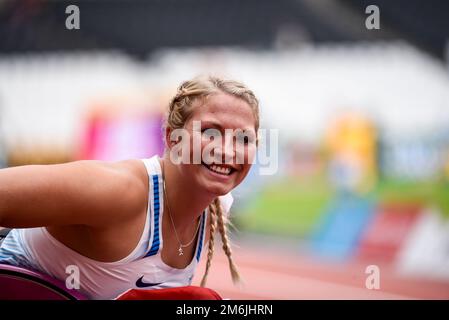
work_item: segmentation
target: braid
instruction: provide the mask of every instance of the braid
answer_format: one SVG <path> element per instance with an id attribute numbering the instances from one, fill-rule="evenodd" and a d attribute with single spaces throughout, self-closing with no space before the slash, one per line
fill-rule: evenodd
<path id="1" fill-rule="evenodd" d="M 232 257 L 232 253 L 229 240 L 227 234 L 227 226 L 221 205 L 218 197 L 216 200 L 218 224 L 219 231 L 221 235 L 223 249 L 227 257 L 229 262 L 229 266 L 232 278 L 234 284 L 241 282 L 241 278 Z"/>
<path id="2" fill-rule="evenodd" d="M 202 279 L 201 282 L 200 286 L 203 287 L 205 286 L 207 278 L 211 264 L 214 252 L 214 245 L 215 235 L 217 224 L 216 200 L 218 199 L 218 198 L 210 205 L 209 206 L 210 218 L 211 222 L 210 231 L 210 235 L 208 247 L 208 253 L 207 258 L 206 269 Z"/>
<path id="3" fill-rule="evenodd" d="M 223 247 L 223 249 L 228 259 L 231 273 L 232 279 L 235 284 L 240 282 L 241 280 L 239 273 L 235 264 L 232 258 L 232 252 L 230 246 L 230 242 L 227 235 L 227 223 L 229 223 L 224 220 L 226 219 L 223 213 L 219 198 L 216 198 L 209 206 L 209 208 L 211 223 L 210 235 L 208 249 L 208 256 L 206 264 L 206 269 L 204 274 L 200 285 L 204 288 L 208 276 L 214 252 L 215 233 L 217 226 L 221 235 Z"/>

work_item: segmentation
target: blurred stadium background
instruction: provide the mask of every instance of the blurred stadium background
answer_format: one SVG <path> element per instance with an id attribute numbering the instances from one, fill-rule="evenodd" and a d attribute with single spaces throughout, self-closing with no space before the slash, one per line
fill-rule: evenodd
<path id="1" fill-rule="evenodd" d="M 148 157 L 163 150 L 160 127 L 165 107 L 180 82 L 198 74 L 218 74 L 241 80 L 256 92 L 261 102 L 262 128 L 279 130 L 279 167 L 275 175 L 261 176 L 255 167 L 245 182 L 234 191 L 235 203 L 233 211 L 235 253 L 246 283 L 244 288 L 232 287 L 224 257 L 219 255 L 213 265 L 209 285 L 229 299 L 356 299 L 449 298 L 449 5 L 448 1 L 266 0 L 102 1 L 2 0 L 0 6 L 0 167 L 55 163 L 85 159 L 113 160 Z M 380 8 L 380 30 L 367 30 L 365 8 L 373 3 Z M 66 6 L 76 4 L 80 10 L 80 30 L 66 30 Z M 380 271 L 380 289 L 366 289 L 366 267 L 377 265 Z M 199 283 L 202 264 L 194 283 Z"/>

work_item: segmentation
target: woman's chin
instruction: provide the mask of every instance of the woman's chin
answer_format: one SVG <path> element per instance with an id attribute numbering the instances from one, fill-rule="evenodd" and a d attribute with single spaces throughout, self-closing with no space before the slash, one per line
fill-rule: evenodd
<path id="1" fill-rule="evenodd" d="M 212 182 L 205 180 L 201 180 L 200 184 L 205 192 L 210 194 L 214 196 L 215 197 L 224 195 L 228 193 L 232 190 L 232 186 L 225 185 L 221 183 L 210 183 Z"/>

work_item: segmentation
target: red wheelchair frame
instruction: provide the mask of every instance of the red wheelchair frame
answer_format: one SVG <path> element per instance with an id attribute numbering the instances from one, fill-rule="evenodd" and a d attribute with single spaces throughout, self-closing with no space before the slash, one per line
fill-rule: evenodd
<path id="1" fill-rule="evenodd" d="M 47 275 L 15 266 L 0 264 L 0 300 L 88 300 L 85 296 L 75 289 L 68 289 L 62 281 L 53 278 Z"/>

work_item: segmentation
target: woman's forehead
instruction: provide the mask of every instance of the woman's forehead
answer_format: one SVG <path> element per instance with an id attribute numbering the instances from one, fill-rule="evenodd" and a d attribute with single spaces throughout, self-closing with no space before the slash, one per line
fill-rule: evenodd
<path id="1" fill-rule="evenodd" d="M 200 120 L 206 122 L 213 122 L 217 123 L 225 122 L 221 125 L 234 123 L 234 125 L 239 124 L 239 126 L 250 127 L 254 128 L 255 120 L 254 112 L 248 103 L 241 99 L 227 94 L 218 94 L 207 97 L 209 98 L 203 100 L 201 104 L 196 106 L 193 111 L 192 120 Z"/>

